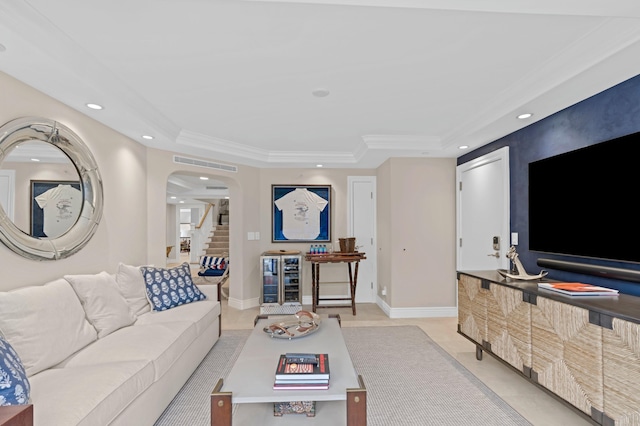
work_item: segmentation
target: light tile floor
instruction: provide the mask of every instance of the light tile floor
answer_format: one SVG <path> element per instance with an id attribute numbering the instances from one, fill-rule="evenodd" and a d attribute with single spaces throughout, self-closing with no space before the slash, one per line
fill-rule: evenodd
<path id="1" fill-rule="evenodd" d="M 457 318 L 428 318 L 390 319 L 376 304 L 357 304 L 357 316 L 352 315 L 350 308 L 328 309 L 319 309 L 318 313 L 339 313 L 344 327 L 387 326 L 416 325 L 424 330 L 431 338 L 497 394 L 534 425 L 549 426 L 555 425 L 574 426 L 595 424 L 552 396 L 489 355 L 485 354 L 482 361 L 475 360 L 475 345 L 457 333 Z M 222 330 L 241 329 L 252 329 L 255 316 L 259 314 L 259 308 L 240 310 L 229 307 L 226 301 L 222 302 Z"/>

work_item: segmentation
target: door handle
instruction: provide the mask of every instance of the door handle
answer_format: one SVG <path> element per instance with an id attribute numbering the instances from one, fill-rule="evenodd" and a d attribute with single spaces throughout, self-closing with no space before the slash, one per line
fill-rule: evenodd
<path id="1" fill-rule="evenodd" d="M 499 252 L 496 251 L 494 254 L 488 254 L 487 256 L 499 258 L 500 256 Z"/>

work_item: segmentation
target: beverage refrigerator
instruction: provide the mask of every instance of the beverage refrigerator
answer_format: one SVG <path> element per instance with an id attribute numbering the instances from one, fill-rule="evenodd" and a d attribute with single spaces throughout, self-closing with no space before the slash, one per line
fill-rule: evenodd
<path id="1" fill-rule="evenodd" d="M 261 290 L 261 303 L 260 314 L 293 314 L 302 309 L 302 256 L 299 254 L 271 254 L 267 252 L 260 257 L 261 279 L 262 279 Z"/>

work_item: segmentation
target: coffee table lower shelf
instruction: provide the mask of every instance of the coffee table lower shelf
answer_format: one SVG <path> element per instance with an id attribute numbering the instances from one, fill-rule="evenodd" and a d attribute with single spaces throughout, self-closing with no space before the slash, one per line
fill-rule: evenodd
<path id="1" fill-rule="evenodd" d="M 346 389 L 346 400 L 330 401 L 316 401 L 315 417 L 309 417 L 304 414 L 286 414 L 282 416 L 273 416 L 274 409 L 273 402 L 232 404 L 232 392 L 222 392 L 223 380 L 218 381 L 211 395 L 211 426 L 248 425 L 252 424 L 286 426 L 291 425 L 299 426 L 303 422 L 310 425 L 336 425 L 345 424 L 346 419 L 346 426 L 366 426 L 367 422 L 366 397 L 366 390 L 361 376 L 357 376 L 360 388 Z M 299 400 L 305 400 L 303 395 Z"/>

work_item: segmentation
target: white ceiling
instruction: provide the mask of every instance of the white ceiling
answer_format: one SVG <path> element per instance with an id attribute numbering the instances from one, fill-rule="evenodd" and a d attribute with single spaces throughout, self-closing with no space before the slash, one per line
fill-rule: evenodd
<path id="1" fill-rule="evenodd" d="M 210 203 L 215 204 L 219 204 L 218 199 L 229 198 L 229 191 L 227 185 L 223 182 L 212 179 L 202 180 L 200 176 L 183 173 L 175 173 L 169 176 L 167 183 L 167 204 L 184 204 L 186 208 L 194 204 L 205 204 Z"/>
<path id="2" fill-rule="evenodd" d="M 479 147 L 640 73 L 640 1 L 636 0 L 333 0 L 298 1 L 188 0 L 13 0 L 0 2 L 0 69 L 145 145 L 215 160 L 264 167 L 314 167 L 318 162 L 328 167 L 376 167 L 389 156 L 459 157 L 459 145 Z M 327 97 L 314 97 L 311 92 L 321 87 L 330 91 Z M 100 112 L 85 108 L 87 101 L 104 105 Z M 518 113 L 534 112 L 530 120 L 516 120 Z M 141 139 L 142 134 L 154 135 L 152 142 Z"/>

